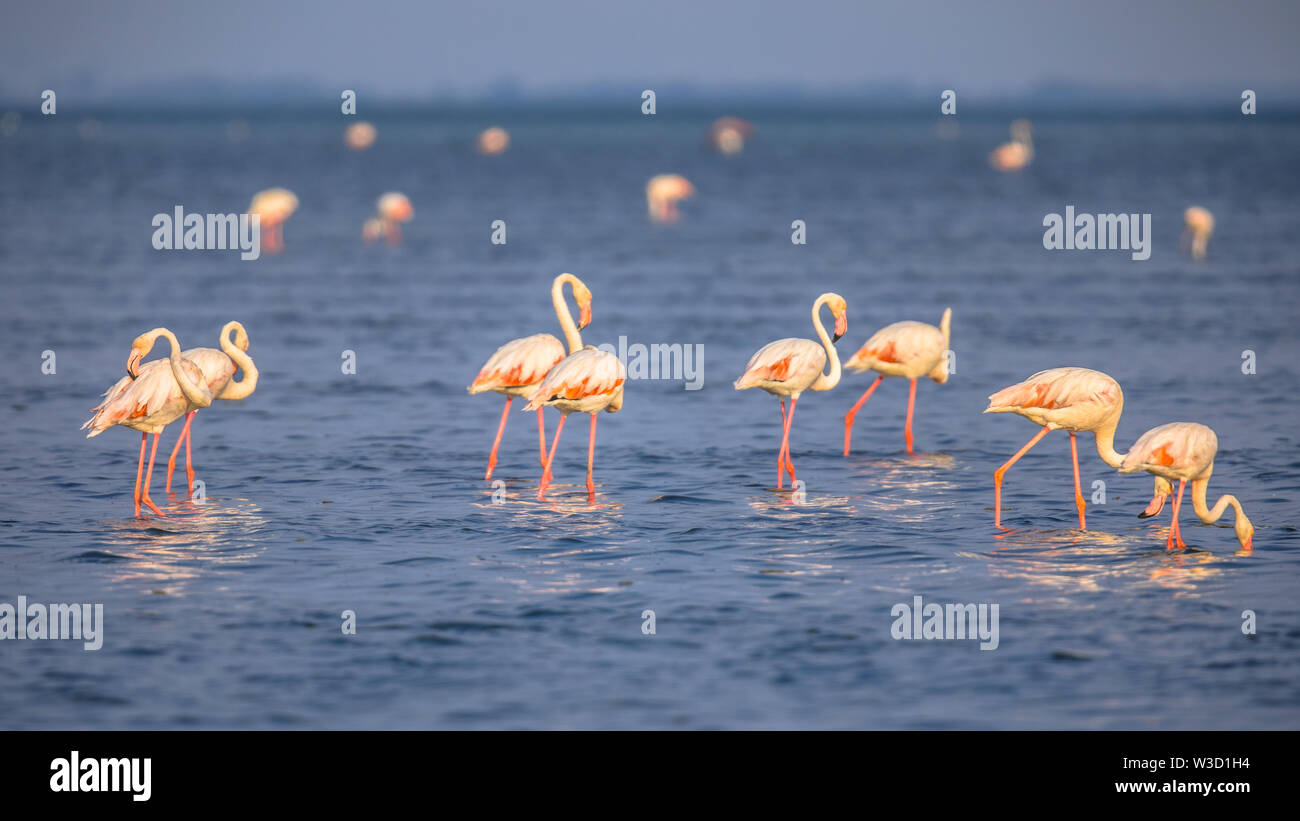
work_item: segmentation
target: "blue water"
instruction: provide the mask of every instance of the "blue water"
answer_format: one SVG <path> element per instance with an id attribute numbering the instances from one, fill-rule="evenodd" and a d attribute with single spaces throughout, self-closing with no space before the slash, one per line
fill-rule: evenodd
<path id="1" fill-rule="evenodd" d="M 931 119 L 755 112 L 756 136 L 742 155 L 723 158 L 700 149 L 708 118 L 557 113 L 375 117 L 380 141 L 364 155 L 344 150 L 339 120 L 251 116 L 247 140 L 229 140 L 226 115 L 180 120 L 102 116 L 97 134 L 61 108 L 56 121 L 29 115 L 0 145 L 0 274 L 3 278 L 0 601 L 103 602 L 104 648 L 86 653 L 79 642 L 0 641 L 0 725 L 9 728 L 1295 728 L 1300 726 L 1300 630 L 1297 448 L 1300 124 L 1259 119 L 1036 119 L 1036 163 L 1016 176 L 990 171 L 985 156 L 1006 137 L 1007 118 L 967 119 L 945 140 Z M 1113 374 L 1127 395 L 1117 448 L 1163 421 L 1201 421 L 1217 430 L 1221 447 L 1209 494 L 1237 494 L 1257 527 L 1254 555 L 1238 555 L 1229 517 L 1208 528 L 1184 510 L 1185 553 L 1162 549 L 1169 515 L 1139 521 L 1151 478 L 1116 475 L 1081 437 L 1083 485 L 1106 482 L 1106 504 L 1089 506 L 1087 533 L 1077 530 L 1066 434 L 1051 434 L 1007 475 L 1003 535 L 992 528 L 992 471 L 1036 431 L 1021 417 L 981 415 L 987 395 L 1044 367 L 1083 365 Z M 580 274 L 596 295 L 585 341 L 703 345 L 703 390 L 671 380 L 629 382 L 623 412 L 599 418 L 595 505 L 585 495 L 586 417 L 572 417 L 561 441 L 554 487 L 538 502 L 535 419 L 513 412 L 497 472 L 507 496 L 498 506 L 482 476 L 501 400 L 464 392 L 483 360 L 508 338 L 557 329 L 547 290 L 559 271 Z M 198 413 L 194 459 L 209 498 L 200 506 L 153 489 L 168 518 L 131 518 L 138 434 L 116 429 L 88 441 L 78 429 L 101 392 L 119 377 L 133 336 L 164 324 L 187 346 L 210 345 L 230 318 L 246 324 L 262 379 L 254 396 Z M 842 416 L 870 381 L 852 373 L 833 392 L 805 394 L 793 424 L 792 449 L 807 504 L 773 490 L 780 417 L 775 398 L 730 388 L 752 352 L 774 338 L 812 335 L 810 303 L 830 289 L 849 301 L 845 357 L 879 327 L 904 318 L 933 322 L 951 305 L 956 371 L 947 384 L 918 386 L 915 457 L 902 450 L 906 383 L 887 379 L 858 417 L 852 458 L 841 457 Z M 258 188 L 289 186 L 301 197 L 281 254 L 243 263 L 234 252 L 155 251 L 150 243 L 154 213 L 240 211 Z M 1071 203 L 1080 211 L 1152 213 L 1153 254 L 1143 263 L 1122 252 L 1044 251 L 1042 217 Z M 891 639 L 891 607 L 917 595 L 936 603 L 998 603 L 1001 645 Z M 400 248 L 362 245 L 359 227 L 385 190 L 404 190 L 417 210 Z M 652 174 L 684 173 L 699 189 L 675 227 L 648 224 L 641 187 Z M 1204 262 L 1178 253 L 1183 208 L 1207 205 L 1219 221 Z M 512 129 L 511 151 L 490 159 L 471 152 L 473 134 L 497 122 Z M 790 244 L 791 220 L 807 221 L 808 245 Z M 507 245 L 489 243 L 495 219 L 507 221 Z M 356 611 L 357 635 L 342 635 L 341 611 Z M 1256 611 L 1258 634 L 1242 634 L 1242 610 Z M 1256 352 L 1257 374 L 1241 373 L 1242 351 Z M 356 374 L 341 373 L 342 351 L 356 352 Z M 57 373 L 41 372 L 45 350 L 56 352 Z M 642 634 L 645 609 L 655 611 L 656 634 Z"/>

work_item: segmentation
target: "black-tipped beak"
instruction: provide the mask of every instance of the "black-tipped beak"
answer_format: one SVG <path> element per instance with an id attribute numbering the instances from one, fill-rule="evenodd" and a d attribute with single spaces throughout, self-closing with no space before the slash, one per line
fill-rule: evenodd
<path id="1" fill-rule="evenodd" d="M 139 364 L 141 357 L 139 353 L 133 351 L 128 360 L 126 368 L 127 373 L 134 381 L 139 375 Z"/>
<path id="2" fill-rule="evenodd" d="M 833 343 L 838 341 L 844 335 L 839 333 L 835 333 L 832 338 Z"/>

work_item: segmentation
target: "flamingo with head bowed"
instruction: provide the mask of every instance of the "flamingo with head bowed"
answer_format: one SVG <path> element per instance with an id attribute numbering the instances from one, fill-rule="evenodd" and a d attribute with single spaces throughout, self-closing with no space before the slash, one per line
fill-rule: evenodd
<path id="1" fill-rule="evenodd" d="M 1214 217 L 1208 209 L 1198 206 L 1193 206 L 1186 209 L 1184 214 L 1185 228 L 1181 243 L 1185 248 L 1189 248 L 1193 258 L 1197 260 L 1204 259 L 1209 241 L 1215 225 Z"/>
<path id="2" fill-rule="evenodd" d="M 1028 120 L 1018 119 L 1011 124 L 1012 140 L 997 147 L 990 155 L 989 162 L 997 170 L 1008 172 L 1021 170 L 1032 162 L 1034 155 L 1032 139 L 1032 128 Z"/>
<path id="3" fill-rule="evenodd" d="M 112 426 L 119 425 L 141 431 L 142 436 L 134 495 L 134 514 L 139 518 L 142 501 L 159 516 L 165 516 L 150 498 L 149 491 L 159 435 L 166 426 L 190 411 L 209 406 L 213 400 L 203 373 L 195 363 L 184 358 L 177 337 L 167 328 L 157 328 L 135 338 L 127 364 L 128 376 L 108 389 L 94 416 L 83 425 L 82 429 L 90 428 L 87 438 L 95 436 Z M 172 346 L 168 360 L 158 360 L 141 367 L 140 360 L 151 350 L 159 336 L 165 336 Z M 144 472 L 144 458 L 147 436 L 152 433 L 154 438 L 142 491 L 141 477 Z"/>
<path id="4" fill-rule="evenodd" d="M 266 233 L 261 245 L 271 252 L 280 252 L 283 248 L 283 225 L 298 208 L 299 202 L 295 194 L 284 188 L 272 188 L 261 191 L 254 195 L 248 210 L 248 214 L 259 216 L 260 230 Z"/>
<path id="5" fill-rule="evenodd" d="M 813 304 L 812 318 L 820 343 L 800 338 L 787 338 L 768 343 L 751 357 L 744 372 L 733 386 L 738 391 L 756 387 L 778 396 L 781 408 L 783 435 L 778 455 L 778 490 L 782 487 L 784 470 L 788 470 L 794 487 L 795 471 L 789 456 L 789 434 L 797 400 L 804 390 L 823 391 L 833 389 L 841 379 L 841 364 L 833 344 L 847 332 L 846 302 L 840 295 L 828 292 L 821 295 Z M 820 309 L 824 304 L 829 307 L 835 319 L 834 337 L 828 335 L 820 319 Z M 791 400 L 788 416 L 785 407 L 785 396 Z M 829 358 L 830 372 L 822 373 Z"/>
<path id="6" fill-rule="evenodd" d="M 891 324 L 872 335 L 866 343 L 848 359 L 844 368 L 860 372 L 870 370 L 880 374 L 845 417 L 844 456 L 849 456 L 852 426 L 856 414 L 885 377 L 903 377 L 910 381 L 909 401 L 905 426 L 905 441 L 908 454 L 913 453 L 912 419 L 918 378 L 927 377 L 940 384 L 946 383 L 948 376 L 946 353 L 949 349 L 951 308 L 944 310 L 939 327 L 915 321 L 904 321 Z"/>
<path id="7" fill-rule="evenodd" d="M 542 498 L 553 476 L 552 467 L 566 416 L 574 412 L 591 414 L 589 434 L 586 486 L 589 501 L 594 501 L 594 456 L 597 416 L 601 411 L 616 413 L 623 407 L 626 370 L 617 356 L 589 345 L 579 350 L 572 352 L 547 372 L 523 410 L 540 412 L 544 406 L 555 406 L 561 413 L 561 419 L 557 427 L 539 484 L 538 499 Z"/>
<path id="8" fill-rule="evenodd" d="M 344 139 L 347 147 L 355 151 L 363 151 L 369 148 L 375 143 L 377 136 L 377 129 L 370 122 L 360 121 L 347 126 Z"/>
<path id="9" fill-rule="evenodd" d="M 1197 423 L 1177 422 L 1159 426 L 1144 433 L 1125 456 L 1119 468 L 1120 473 L 1148 472 L 1157 477 L 1155 498 L 1139 516 L 1146 519 L 1159 513 L 1172 490 L 1170 482 L 1178 480 L 1178 493 L 1173 502 L 1171 526 L 1166 542 L 1166 549 L 1187 547 L 1181 538 L 1178 520 L 1184 489 L 1189 480 L 1192 484 L 1194 513 L 1206 525 L 1218 521 L 1230 505 L 1235 513 L 1234 532 L 1243 550 L 1251 551 L 1254 529 L 1238 500 L 1232 495 L 1222 495 L 1211 510 L 1206 505 L 1206 494 L 1218 445 L 1216 433 L 1209 427 Z"/>
<path id="10" fill-rule="evenodd" d="M 653 221 L 661 223 L 674 223 L 681 217 L 677 204 L 680 200 L 692 197 L 696 191 L 693 185 L 683 176 L 676 174 L 662 174 L 652 178 L 646 185 L 646 195 L 649 214 Z"/>
<path id="11" fill-rule="evenodd" d="M 722 154 L 731 155 L 737 154 L 743 151 L 745 142 L 752 134 L 754 130 L 752 124 L 740 118 L 727 116 L 717 119 L 711 125 L 708 136 L 708 142 L 712 148 Z"/>
<path id="12" fill-rule="evenodd" d="M 507 397 L 489 459 L 485 480 L 490 480 L 497 461 L 497 453 L 508 419 L 508 414 L 514 397 L 532 398 L 548 372 L 565 357 L 565 346 L 554 335 L 542 333 L 510 341 L 498 348 L 481 369 L 468 390 L 470 394 L 494 391 Z M 552 287 L 552 302 L 571 355 L 583 349 L 579 331 L 591 321 L 591 292 L 579 278 L 569 273 L 562 273 L 554 279 Z M 541 466 L 548 468 L 543 416 L 539 410 L 537 417 Z M 563 294 L 564 284 L 569 285 L 580 310 L 579 323 L 575 324 Z"/>
<path id="13" fill-rule="evenodd" d="M 413 218 L 413 207 L 409 199 L 403 194 L 399 192 L 389 192 L 380 196 L 377 202 L 377 217 L 380 223 L 380 229 L 379 233 L 387 238 L 389 244 L 395 245 L 401 242 L 401 223 L 409 221 Z"/>
<path id="14" fill-rule="evenodd" d="M 479 153 L 489 156 L 503 154 L 510 145 L 510 136 L 507 130 L 498 126 L 493 126 L 485 130 L 478 135 L 476 142 L 476 146 Z"/>
<path id="15" fill-rule="evenodd" d="M 1052 429 L 1069 430 L 1074 475 L 1075 497 L 1080 529 L 1086 530 L 1085 502 L 1081 489 L 1077 449 L 1076 432 L 1093 431 L 1099 456 L 1109 466 L 1118 468 L 1124 459 L 1113 447 L 1114 436 L 1123 407 L 1123 395 L 1119 384 L 1107 374 L 1086 368 L 1068 367 L 1042 371 L 989 397 L 989 405 L 983 413 L 1016 413 L 1044 427 L 1029 442 L 995 471 L 995 526 L 1000 528 L 1001 488 L 1005 472 Z"/>
<path id="16" fill-rule="evenodd" d="M 220 349 L 198 348 L 182 351 L 182 358 L 196 364 L 204 375 L 209 392 L 214 400 L 241 400 L 252 394 L 257 386 L 259 373 L 252 359 L 246 353 L 251 343 L 242 324 L 232 320 L 223 327 L 220 338 Z M 169 492 L 178 453 L 182 444 L 185 444 L 187 483 L 189 494 L 193 494 L 194 471 L 191 462 L 191 423 L 197 409 L 187 412 L 184 425 L 168 461 L 165 488 Z M 145 365 L 142 370 L 163 365 L 163 361 L 159 360 Z M 232 381 L 236 371 L 242 369 L 243 375 L 239 382 Z M 230 337 L 232 333 L 236 336 L 232 344 Z"/>

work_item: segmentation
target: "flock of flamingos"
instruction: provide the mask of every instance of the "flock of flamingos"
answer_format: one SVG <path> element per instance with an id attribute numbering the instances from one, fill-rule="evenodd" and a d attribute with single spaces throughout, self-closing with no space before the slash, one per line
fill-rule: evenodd
<path id="1" fill-rule="evenodd" d="M 1210 508 L 1206 496 L 1217 448 L 1216 433 L 1204 425 L 1188 422 L 1167 423 L 1145 432 L 1126 454 L 1115 451 L 1114 437 L 1124 402 L 1120 385 L 1106 373 L 1076 366 L 1044 370 L 991 395 L 985 413 L 1016 413 L 1042 428 L 994 472 L 994 525 L 1001 529 L 1001 489 L 1006 472 L 1053 429 L 1069 432 L 1079 527 L 1086 530 L 1085 505 L 1079 474 L 1077 433 L 1092 432 L 1101 461 L 1123 473 L 1147 472 L 1155 476 L 1154 498 L 1139 516 L 1155 516 L 1173 495 L 1171 523 L 1165 548 L 1185 548 L 1177 522 L 1187 482 L 1191 482 L 1193 510 L 1202 523 L 1214 523 L 1231 507 L 1235 513 L 1234 532 L 1244 552 L 1251 551 L 1254 529 L 1235 496 L 1224 495 Z M 506 397 L 484 478 L 490 481 L 514 398 L 526 400 L 523 410 L 537 412 L 541 473 L 537 497 L 542 498 L 553 478 L 552 466 L 566 418 L 573 412 L 590 414 L 586 484 L 589 499 L 594 499 L 595 436 L 598 413 L 621 410 L 627 373 L 617 356 L 583 344 L 580 333 L 591 321 L 592 292 L 577 276 L 563 272 L 552 282 L 551 299 L 565 341 L 545 332 L 512 340 L 495 350 L 467 389 L 471 394 L 494 392 Z M 259 372 L 247 352 L 250 342 L 242 323 L 231 321 L 221 331 L 218 348 L 182 349 L 174 333 L 164 327 L 151 330 L 132 341 L 124 377 L 107 390 L 93 417 L 82 426 L 92 437 L 115 425 L 142 432 L 134 496 L 134 515 L 140 517 L 142 503 L 159 516 L 165 516 L 149 495 L 159 437 L 166 426 L 185 416 L 184 425 L 167 464 L 166 488 L 169 492 L 181 443 L 185 443 L 187 482 L 192 495 L 194 475 L 190 460 L 190 437 L 194 413 L 218 400 L 241 400 L 255 391 Z M 839 385 L 843 368 L 878 375 L 844 417 L 844 456 L 849 456 L 854 418 L 886 376 L 908 379 L 909 395 L 904 435 L 907 452 L 913 453 L 912 421 L 918 378 L 947 382 L 951 309 L 945 310 L 938 326 L 912 321 L 895 322 L 874 333 L 842 366 L 834 344 L 847 332 L 847 302 L 837 293 L 823 293 L 812 305 L 812 323 L 818 339 L 789 338 L 770 342 L 755 352 L 734 385 L 735 390 L 758 388 L 779 398 L 782 432 L 777 461 L 778 491 L 787 471 L 795 487 L 795 470 L 790 453 L 790 432 L 797 403 L 804 390 L 827 391 Z M 255 196 L 248 212 L 260 214 L 268 250 L 282 249 L 282 226 L 297 207 L 297 197 L 285 189 L 270 189 Z M 680 218 L 676 203 L 696 193 L 690 181 L 670 173 L 652 178 L 645 188 L 650 219 L 668 223 Z M 400 242 L 400 225 L 414 215 L 407 197 L 392 191 L 379 198 L 376 216 L 363 225 L 363 238 Z M 1034 159 L 1029 123 L 1020 119 L 1012 124 L 1012 141 L 993 150 L 989 162 L 996 170 L 1012 172 L 1023 168 Z M 723 117 L 710 128 L 708 142 L 722 154 L 738 153 L 753 130 L 744 120 Z M 1192 207 L 1184 214 L 1191 255 L 1203 258 L 1214 219 L 1204 208 Z M 347 130 L 344 143 L 356 151 L 370 148 L 378 135 L 372 124 L 356 123 Z M 478 137 L 478 151 L 498 155 L 510 145 L 506 130 L 492 127 Z M 542 408 L 556 407 L 560 417 L 548 452 Z M 140 364 L 161 336 L 171 345 L 169 357 Z M 567 286 L 580 311 L 575 323 L 563 291 Z M 835 320 L 833 336 L 821 322 L 824 306 Z M 145 452 L 149 434 L 155 436 L 145 471 Z"/>

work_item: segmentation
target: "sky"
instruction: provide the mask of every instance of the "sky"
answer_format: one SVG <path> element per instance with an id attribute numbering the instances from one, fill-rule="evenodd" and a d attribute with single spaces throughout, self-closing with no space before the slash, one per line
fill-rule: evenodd
<path id="1" fill-rule="evenodd" d="M 639 88 L 676 85 L 706 89 L 793 89 L 820 96 L 900 87 L 927 93 L 948 88 L 979 96 L 1013 98 L 1050 86 L 1096 88 L 1153 97 L 1194 98 L 1247 88 L 1300 101 L 1300 3 L 1295 0 L 1091 0 L 1083 2 L 796 0 L 513 0 L 463 0 L 459 2 L 176 0 L 32 0 L 6 3 L 0 28 L 0 97 L 25 99 L 47 88 L 98 102 L 128 93 L 182 94 L 198 80 L 274 97 L 312 89 L 350 89 L 388 99 L 432 99 L 512 92 L 524 97 L 617 85 Z"/>

